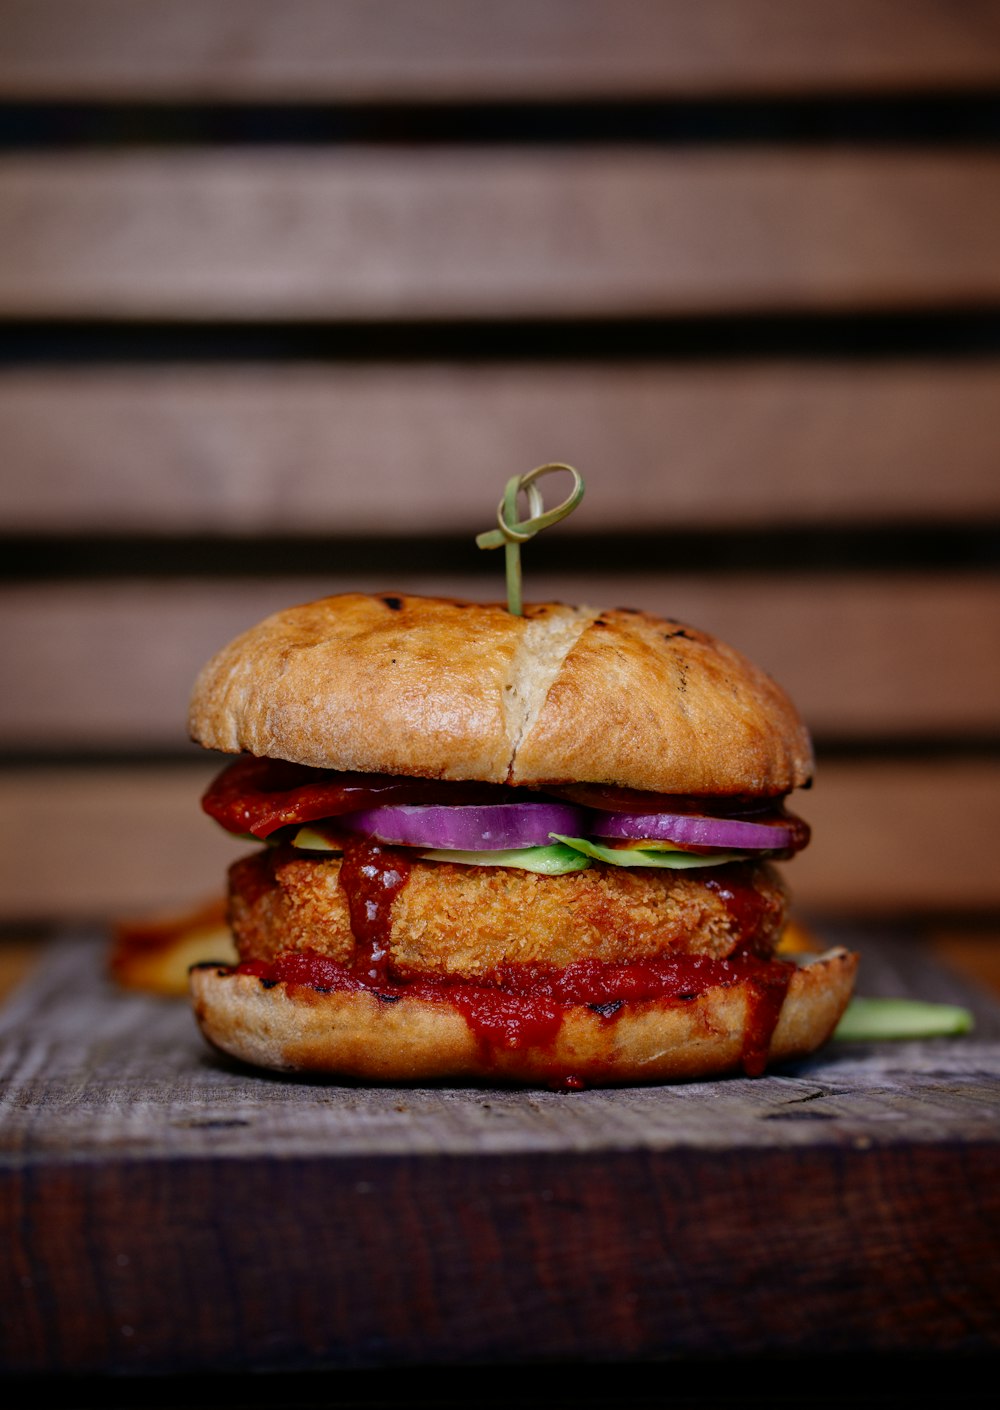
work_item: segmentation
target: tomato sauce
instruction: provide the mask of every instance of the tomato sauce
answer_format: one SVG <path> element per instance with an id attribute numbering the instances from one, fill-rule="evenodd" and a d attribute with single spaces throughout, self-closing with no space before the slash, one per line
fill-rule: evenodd
<path id="1" fill-rule="evenodd" d="M 387 1003 L 406 997 L 451 1004 L 460 1011 L 486 1052 L 553 1045 L 567 1010 L 584 1004 L 605 1022 L 613 1023 L 632 1003 L 654 1000 L 676 1004 L 689 1002 L 712 987 L 748 982 L 754 998 L 743 1044 L 743 1067 L 747 1075 L 759 1075 L 764 1069 L 769 1045 L 794 966 L 785 962 L 746 955 L 723 959 L 699 955 L 618 964 L 586 959 L 559 970 L 531 964 L 505 964 L 479 982 L 456 977 L 390 978 L 383 962 L 378 980 L 325 956 L 308 952 L 285 952 L 269 962 L 252 960 L 236 966 L 236 973 L 253 975 L 266 982 L 310 987 L 321 992 L 368 992 Z M 579 1085 L 576 1079 L 568 1077 L 558 1085 Z"/>
<path id="2" fill-rule="evenodd" d="M 355 970 L 375 985 L 388 980 L 392 905 L 410 875 L 411 865 L 404 852 L 363 837 L 346 837 L 343 843 L 343 857 L 339 874 L 339 884 L 347 896 L 352 932 L 356 942 Z"/>
<path id="3" fill-rule="evenodd" d="M 706 869 L 701 878 L 702 884 L 722 901 L 740 937 L 739 952 L 756 953 L 769 930 L 766 922 L 776 919 L 777 902 L 761 892 L 753 883 L 753 868 L 750 864 L 732 863 L 714 870 Z"/>
<path id="4" fill-rule="evenodd" d="M 702 883 L 722 901 L 742 936 L 735 956 L 752 956 L 767 948 L 766 940 L 776 903 L 758 890 L 752 883 L 752 868 L 745 864 L 735 864 L 706 875 Z M 751 975 L 749 1010 L 745 1027 L 742 1060 L 745 1073 L 749 1076 L 759 1076 L 765 1071 L 771 1039 L 779 1019 L 793 970 L 791 964 L 773 961 L 762 965 Z"/>

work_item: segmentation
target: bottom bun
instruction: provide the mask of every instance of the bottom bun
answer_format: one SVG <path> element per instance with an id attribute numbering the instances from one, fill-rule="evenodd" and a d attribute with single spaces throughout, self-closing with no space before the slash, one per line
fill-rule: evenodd
<path id="1" fill-rule="evenodd" d="M 446 997 L 399 997 L 390 1001 L 369 990 L 337 991 L 261 978 L 212 963 L 191 970 L 195 1014 L 208 1041 L 229 1055 L 261 1067 L 387 1082 L 445 1079 L 484 1080 L 570 1088 L 711 1077 L 738 1070 L 760 1071 L 764 1062 L 805 1056 L 829 1039 L 850 999 L 858 956 L 839 948 L 803 960 L 794 970 L 778 1018 L 759 1061 L 748 1060 L 748 1045 L 760 994 L 749 979 L 715 986 L 692 998 L 627 1001 L 604 1013 L 581 1003 L 566 1008 L 553 1036 L 542 1043 L 527 1041 L 515 1046 L 485 1038 Z"/>

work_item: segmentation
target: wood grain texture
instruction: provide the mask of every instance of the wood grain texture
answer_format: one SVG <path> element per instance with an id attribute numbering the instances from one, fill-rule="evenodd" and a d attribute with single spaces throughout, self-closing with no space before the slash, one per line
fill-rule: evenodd
<path id="1" fill-rule="evenodd" d="M 8 1370 L 149 1372 L 555 1361 L 639 1361 L 691 1355 L 995 1349 L 1000 1206 L 995 1179 L 1000 1062 L 997 1010 L 923 960 L 920 949 L 859 937 L 869 962 L 868 992 L 971 1002 L 980 1020 L 972 1039 L 896 1045 L 838 1045 L 762 1079 L 579 1093 L 337 1086 L 251 1074 L 207 1052 L 184 1005 L 114 992 L 100 979 L 103 942 L 78 936 L 59 946 L 0 1016 L 4 1053 L 0 1199 L 0 1359 Z"/>
<path id="2" fill-rule="evenodd" d="M 200 812 L 198 799 L 224 760 L 215 755 L 200 763 L 124 768 L 101 766 L 0 770 L 0 922 L 48 922 L 80 917 L 100 919 L 180 907 L 221 893 L 226 865 L 253 848 L 221 831 Z M 814 790 L 795 795 L 793 807 L 813 825 L 813 843 L 785 869 L 797 906 L 847 916 L 936 913 L 974 914 L 1000 910 L 1000 876 L 995 865 L 993 840 L 1000 829 L 1000 764 L 993 758 L 954 761 L 880 764 L 832 762 L 822 765 Z"/>
<path id="3" fill-rule="evenodd" d="M 0 160 L 0 315 L 19 317 L 389 319 L 643 316 L 773 310 L 930 308 L 1000 299 L 995 229 L 1000 225 L 1000 157 L 993 153 L 819 150 L 688 151 L 354 149 L 325 152 L 306 149 L 8 156 Z"/>
<path id="4" fill-rule="evenodd" d="M 668 0 L 510 0 L 499 10 L 484 0 L 424 0 L 418 8 L 404 0 L 283 0 L 279 8 L 260 0 L 144 0 L 141 11 L 129 0 L 1 0 L 0 19 L 5 38 L 0 65 L 0 95 L 8 98 L 339 101 L 466 101 L 815 92 L 987 84 L 1000 76 L 1000 18 L 989 0 L 842 0 L 834 7 L 815 0 L 704 0 L 696 7 Z"/>
<path id="5" fill-rule="evenodd" d="M 1000 361 L 988 359 L 941 362 L 736 362 L 702 367 L 672 363 L 560 364 L 235 365 L 0 369 L 0 419 L 6 532 L 474 533 L 483 527 L 492 497 L 510 474 L 550 456 L 578 465 L 589 479 L 585 506 L 560 530 L 748 526 L 826 522 L 961 520 L 1000 512 L 995 443 L 996 406 L 1000 404 Z"/>
<path id="6" fill-rule="evenodd" d="M 601 607 L 638 606 L 707 629 L 757 661 L 790 692 L 815 733 L 841 738 L 996 735 L 1000 729 L 1000 581 L 993 575 L 754 575 L 554 577 L 533 569 L 545 552 L 543 543 L 526 551 L 526 599 L 558 600 Z M 502 563 L 497 555 L 495 578 L 427 578 L 291 580 L 8 584 L 0 590 L 0 652 L 8 674 L 0 700 L 0 738 L 7 748 L 182 748 L 190 688 L 201 665 L 233 637 L 277 609 L 339 591 L 413 590 L 474 599 L 503 599 Z"/>

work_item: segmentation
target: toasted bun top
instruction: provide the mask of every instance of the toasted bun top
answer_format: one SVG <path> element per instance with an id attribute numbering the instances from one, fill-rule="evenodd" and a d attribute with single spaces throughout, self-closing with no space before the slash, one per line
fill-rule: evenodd
<path id="1" fill-rule="evenodd" d="M 804 724 L 782 689 L 736 650 L 694 628 L 629 609 L 601 612 L 554 603 L 527 605 L 519 618 L 500 605 L 401 595 L 344 594 L 281 611 L 240 636 L 205 665 L 195 685 L 189 720 L 192 737 L 207 747 L 335 769 L 532 785 L 585 781 L 664 793 L 777 795 L 808 782 L 812 767 L 811 745 Z"/>

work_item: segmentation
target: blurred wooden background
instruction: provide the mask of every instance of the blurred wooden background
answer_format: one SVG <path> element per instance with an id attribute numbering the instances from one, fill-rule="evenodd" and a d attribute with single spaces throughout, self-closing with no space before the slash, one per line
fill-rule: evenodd
<path id="1" fill-rule="evenodd" d="M 184 739 L 186 697 L 197 666 L 228 638 L 276 606 L 357 585 L 502 597 L 502 560 L 474 549 L 508 476 L 550 459 L 573 461 L 589 481 L 583 508 L 525 550 L 526 594 L 660 608 L 730 639 L 771 670 L 800 702 L 818 738 L 817 787 L 799 801 L 816 839 L 789 875 L 802 907 L 819 914 L 929 918 L 991 930 L 1000 914 L 1000 577 L 1000 4 L 973 0 L 509 0 L 504 6 L 465 0 L 0 0 L 0 659 L 0 921 L 8 930 L 189 902 L 216 890 L 234 846 L 199 813 L 198 794 L 216 766 Z"/>

